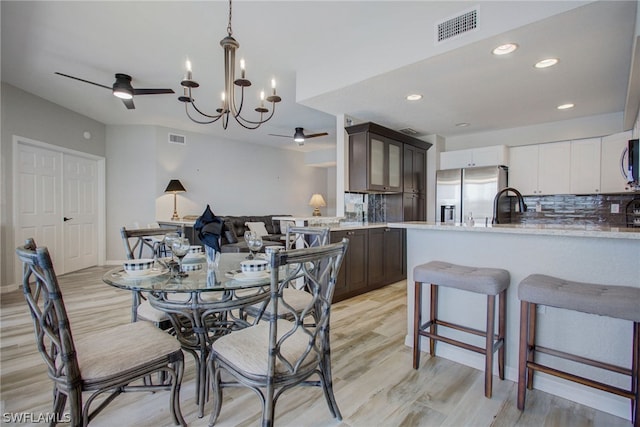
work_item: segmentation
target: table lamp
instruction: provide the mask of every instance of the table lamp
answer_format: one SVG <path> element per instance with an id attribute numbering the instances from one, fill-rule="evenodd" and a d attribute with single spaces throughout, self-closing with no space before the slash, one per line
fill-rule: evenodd
<path id="1" fill-rule="evenodd" d="M 317 193 L 313 194 L 309 202 L 310 206 L 314 207 L 313 216 L 321 216 L 321 213 L 319 209 L 321 207 L 325 207 L 326 203 L 322 195 Z"/>
<path id="2" fill-rule="evenodd" d="M 174 211 L 171 220 L 174 221 L 181 220 L 177 212 L 177 193 L 182 192 L 186 192 L 186 190 L 179 180 L 171 180 L 165 190 L 165 193 L 173 193 L 174 197 Z"/>

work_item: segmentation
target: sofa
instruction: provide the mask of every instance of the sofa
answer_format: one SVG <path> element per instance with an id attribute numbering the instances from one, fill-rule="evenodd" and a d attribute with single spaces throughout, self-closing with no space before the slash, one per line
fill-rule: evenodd
<path id="1" fill-rule="evenodd" d="M 251 223 L 257 224 L 253 227 L 262 228 L 258 223 L 263 223 L 267 234 L 262 236 L 263 242 L 263 247 L 260 251 L 264 251 L 264 247 L 269 246 L 284 246 L 282 238 L 287 231 L 281 228 L 280 220 L 273 220 L 273 217 L 291 216 L 289 215 L 266 215 L 262 216 L 222 216 L 223 222 L 223 227 L 220 242 L 220 249 L 222 253 L 237 252 L 250 252 L 244 239 L 244 233 L 250 230 L 248 224 Z"/>

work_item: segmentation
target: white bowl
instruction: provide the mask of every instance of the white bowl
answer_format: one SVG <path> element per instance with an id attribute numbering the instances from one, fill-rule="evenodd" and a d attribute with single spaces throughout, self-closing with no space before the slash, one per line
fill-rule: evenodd
<path id="1" fill-rule="evenodd" d="M 134 260 L 128 260 L 123 263 L 124 270 L 127 274 L 132 276 L 145 275 L 149 273 L 154 264 L 154 259 L 136 259 Z"/>
<path id="2" fill-rule="evenodd" d="M 241 261 L 241 271 L 247 276 L 256 276 L 264 274 L 267 270 L 269 265 L 268 261 L 261 259 L 254 259 L 252 260 L 247 260 Z"/>
<path id="3" fill-rule="evenodd" d="M 193 245 L 190 247 L 189 254 L 200 254 L 203 252 L 202 247 L 203 246 L 197 245 Z"/>

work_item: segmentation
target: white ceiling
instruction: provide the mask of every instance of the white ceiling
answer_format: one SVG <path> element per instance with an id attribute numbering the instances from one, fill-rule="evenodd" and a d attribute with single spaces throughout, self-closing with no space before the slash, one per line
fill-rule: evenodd
<path id="1" fill-rule="evenodd" d="M 107 124 L 152 124 L 209 134 L 230 139 L 299 150 L 292 139 L 273 137 L 267 134 L 292 134 L 295 127 L 304 127 L 306 133 L 329 132 L 329 136 L 306 141 L 303 151 L 330 147 L 335 143 L 336 115 L 341 114 L 399 129 L 410 127 L 421 135 L 438 134 L 445 137 L 625 111 L 636 118 L 640 88 L 628 85 L 631 72 L 638 73 L 639 57 L 632 68 L 638 1 L 283 1 L 236 1 L 233 5 L 233 34 L 240 44 L 239 55 L 247 61 L 247 76 L 254 84 L 247 96 L 251 113 L 260 88 L 268 91 L 270 78 L 275 77 L 282 100 L 273 119 L 258 130 L 248 131 L 233 123 L 224 131 L 219 123 L 207 125 L 192 124 L 184 113 L 184 105 L 177 100 L 187 57 L 193 64 L 194 79 L 202 85 L 194 95 L 206 111 L 217 109 L 222 88 L 222 50 L 218 43 L 226 34 L 228 7 L 227 1 L 101 1 L 36 1 L 1 1 L 2 81 Z M 136 110 L 129 110 L 105 89 L 55 75 L 56 71 L 111 86 L 116 72 L 130 74 L 135 88 L 172 88 L 177 94 L 135 97 Z M 472 9 L 478 10 L 478 29 L 439 44 L 435 42 L 435 24 Z M 521 48 L 507 57 L 495 57 L 490 53 L 494 46 L 515 41 Z M 546 57 L 559 57 L 560 64 L 547 70 L 534 70 L 533 63 Z M 412 104 L 403 99 L 408 93 L 421 93 L 424 99 Z M 570 101 L 577 107 L 559 112 L 555 106 Z M 460 122 L 471 123 L 467 128 L 455 127 Z"/>

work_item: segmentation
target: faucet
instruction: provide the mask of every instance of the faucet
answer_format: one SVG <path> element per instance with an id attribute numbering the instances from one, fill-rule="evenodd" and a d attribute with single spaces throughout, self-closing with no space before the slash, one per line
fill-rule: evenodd
<path id="1" fill-rule="evenodd" d="M 510 191 L 516 194 L 518 200 L 518 204 L 520 212 L 522 213 L 526 211 L 527 207 L 525 203 L 522 195 L 519 191 L 511 187 L 507 187 L 500 190 L 496 195 L 494 199 L 493 212 L 492 224 L 499 224 L 498 217 L 498 205 L 499 199 L 502 194 Z"/>

